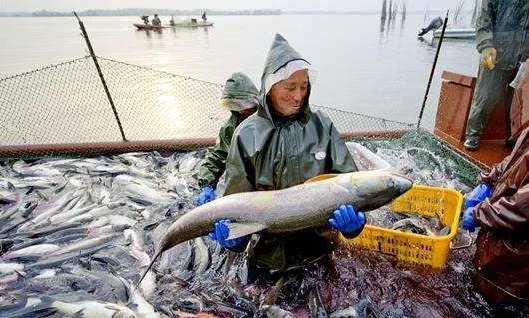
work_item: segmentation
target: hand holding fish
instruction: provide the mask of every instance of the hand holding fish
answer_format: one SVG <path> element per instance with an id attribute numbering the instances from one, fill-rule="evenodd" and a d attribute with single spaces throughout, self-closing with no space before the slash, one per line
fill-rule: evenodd
<path id="1" fill-rule="evenodd" d="M 227 239 L 229 236 L 229 225 L 230 221 L 226 219 L 215 222 L 213 231 L 209 233 L 208 237 L 213 240 L 217 241 L 220 245 L 226 248 L 232 248 L 236 247 L 240 245 L 245 241 L 245 237 L 241 237 L 233 239 Z"/>
<path id="2" fill-rule="evenodd" d="M 487 198 L 491 197 L 492 193 L 492 188 L 489 184 L 485 183 L 481 183 L 477 186 L 476 186 L 468 196 L 466 202 L 465 200 L 464 208 L 465 210 L 471 207 L 473 207 L 485 200 Z"/>
<path id="3" fill-rule="evenodd" d="M 329 223 L 332 228 L 339 231 L 343 234 L 349 237 L 355 237 L 360 234 L 366 222 L 365 216 L 363 212 L 356 211 L 352 205 L 341 205 L 339 209 L 335 210 L 332 217 L 329 219 Z"/>
<path id="4" fill-rule="evenodd" d="M 473 212 L 473 207 L 468 207 L 464 212 L 462 219 L 462 227 L 465 229 L 469 230 L 470 232 L 474 232 L 476 227 L 475 220 Z"/>

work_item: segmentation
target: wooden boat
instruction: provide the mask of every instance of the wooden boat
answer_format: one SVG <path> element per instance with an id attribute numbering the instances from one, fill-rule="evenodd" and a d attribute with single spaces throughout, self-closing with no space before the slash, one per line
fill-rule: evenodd
<path id="1" fill-rule="evenodd" d="M 137 23 L 133 24 L 137 29 L 137 30 L 158 31 L 166 28 L 170 28 L 170 26 L 157 26 L 142 24 L 135 24 Z"/>
<path id="2" fill-rule="evenodd" d="M 447 143 L 450 148 L 486 169 L 503 160 L 512 150 L 506 145 L 506 140 L 515 139 L 522 130 L 529 126 L 529 76 L 525 76 L 521 81 L 521 85 L 515 89 L 512 101 L 509 106 L 502 98 L 496 105 L 485 127 L 480 141 L 479 148 L 475 151 L 468 151 L 463 146 L 465 135 L 466 124 L 469 114 L 476 82 L 476 78 L 455 73 L 444 71 L 442 75 L 442 83 L 434 130 L 434 134 Z M 507 118 L 506 107 L 510 107 L 510 118 Z"/>
<path id="3" fill-rule="evenodd" d="M 174 27 L 182 27 L 189 28 L 202 27 L 206 27 L 213 26 L 213 22 L 207 21 L 198 21 L 197 19 L 191 18 L 193 19 L 189 19 L 181 21 L 176 22 L 170 26 Z"/>

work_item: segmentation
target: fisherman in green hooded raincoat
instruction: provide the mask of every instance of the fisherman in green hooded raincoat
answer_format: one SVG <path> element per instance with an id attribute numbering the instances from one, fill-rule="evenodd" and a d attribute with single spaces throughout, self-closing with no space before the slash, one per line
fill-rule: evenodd
<path id="1" fill-rule="evenodd" d="M 216 198 L 215 189 L 220 178 L 225 170 L 226 160 L 232 137 L 236 127 L 246 118 L 252 114 L 257 110 L 258 101 L 257 96 L 258 92 L 256 87 L 249 77 L 240 71 L 231 75 L 225 84 L 220 102 L 222 106 L 230 110 L 231 115 L 227 122 L 220 129 L 216 144 L 208 150 L 208 153 L 198 169 L 198 183 L 201 188 L 201 192 L 196 200 L 197 205 L 202 205 Z"/>
<path id="2" fill-rule="evenodd" d="M 282 189 L 301 184 L 311 178 L 324 173 L 343 173 L 356 171 L 357 167 L 343 140 L 330 119 L 320 111 L 313 112 L 309 105 L 309 97 L 315 74 L 310 64 L 280 35 L 276 34 L 265 63 L 259 96 L 259 104 L 257 112 L 245 120 L 235 131 L 227 158 L 226 187 L 224 195 L 253 191 Z M 325 230 L 332 228 L 339 231 L 347 237 L 356 237 L 365 225 L 365 215 L 349 205 L 337 207 L 329 221 L 329 227 L 289 235 L 281 235 L 260 234 L 249 237 L 227 240 L 229 233 L 229 219 L 216 222 L 210 236 L 223 246 L 236 251 L 246 250 L 248 254 L 250 280 L 254 280 L 263 276 L 280 277 L 292 268 L 300 268 L 326 258 L 332 247 L 330 239 L 322 235 Z"/>

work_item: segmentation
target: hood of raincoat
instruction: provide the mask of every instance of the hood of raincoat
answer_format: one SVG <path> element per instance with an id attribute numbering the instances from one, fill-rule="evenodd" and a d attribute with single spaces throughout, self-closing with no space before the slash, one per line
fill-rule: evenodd
<path id="1" fill-rule="evenodd" d="M 287 64 L 293 61 L 303 61 L 310 65 L 310 63 L 303 58 L 288 42 L 285 38 L 278 34 L 276 34 L 269 50 L 265 63 L 263 73 L 261 79 L 261 88 L 259 94 L 259 102 L 258 115 L 270 119 L 275 124 L 282 119 L 275 113 L 269 104 L 267 98 L 267 94 L 266 83 L 270 75 L 277 73 L 282 68 L 287 66 Z M 309 81 L 309 86 L 302 110 L 295 116 L 305 122 L 306 122 L 310 116 L 309 100 L 311 84 Z"/>
<path id="2" fill-rule="evenodd" d="M 241 111 L 245 109 L 257 107 L 258 101 L 258 90 L 250 78 L 242 72 L 236 72 L 230 76 L 226 83 L 222 92 L 221 105 L 232 111 Z"/>

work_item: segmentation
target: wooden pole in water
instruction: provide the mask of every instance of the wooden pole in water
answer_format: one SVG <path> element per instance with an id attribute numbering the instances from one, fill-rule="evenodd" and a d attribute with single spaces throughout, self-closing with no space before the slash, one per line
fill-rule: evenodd
<path id="1" fill-rule="evenodd" d="M 426 90 L 421 108 L 419 116 L 417 125 L 417 129 L 419 129 L 421 124 L 423 114 L 427 99 L 429 91 L 435 70 L 440 50 L 443 40 L 448 19 L 449 10 L 448 9 L 445 17 L 443 26 L 436 52 L 433 64 L 431 70 Z"/>
<path id="2" fill-rule="evenodd" d="M 87 33 L 83 23 L 78 16 L 75 11 L 73 13 L 77 19 L 84 38 L 86 42 L 91 56 L 93 60 L 102 83 L 108 99 L 111 106 L 119 128 L 123 141 L 126 142 L 128 141 L 125 136 L 118 114 L 111 96 L 102 72 L 99 65 Z"/>
<path id="3" fill-rule="evenodd" d="M 385 21 L 386 19 L 386 8 L 387 0 L 383 0 L 381 14 L 381 20 Z"/>

